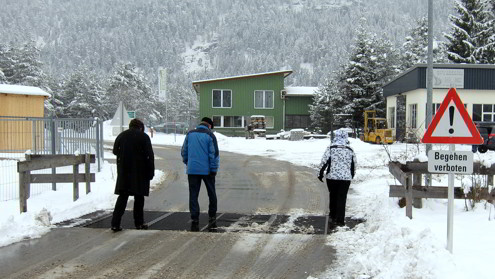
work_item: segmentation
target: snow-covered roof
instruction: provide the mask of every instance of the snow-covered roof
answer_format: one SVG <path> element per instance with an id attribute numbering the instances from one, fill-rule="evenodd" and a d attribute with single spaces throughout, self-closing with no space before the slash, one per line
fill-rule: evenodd
<path id="1" fill-rule="evenodd" d="M 43 90 L 37 87 L 30 86 L 16 85 L 4 84 L 0 84 L 0 93 L 13 94 L 26 95 L 45 96 L 50 97 L 51 95 Z"/>
<path id="2" fill-rule="evenodd" d="M 318 87 L 285 87 L 284 89 L 286 90 L 287 94 L 287 96 L 313 96 L 318 89 Z"/>
<path id="3" fill-rule="evenodd" d="M 201 83 L 205 83 L 212 82 L 227 80 L 234 79 L 247 78 L 261 76 L 268 75 L 283 74 L 284 78 L 291 74 L 294 71 L 290 70 L 283 70 L 285 71 L 280 71 L 268 72 L 245 75 L 242 75 L 227 77 L 212 79 L 193 81 L 192 83 L 194 88 L 197 93 L 199 93 L 199 88 Z"/>

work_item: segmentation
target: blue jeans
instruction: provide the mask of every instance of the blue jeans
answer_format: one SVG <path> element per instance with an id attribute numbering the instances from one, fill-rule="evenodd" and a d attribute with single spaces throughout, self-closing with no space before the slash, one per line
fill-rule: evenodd
<path id="1" fill-rule="evenodd" d="M 217 210 L 217 199 L 215 187 L 215 176 L 209 175 L 188 175 L 189 191 L 189 208 L 192 220 L 199 220 L 200 208 L 198 200 L 201 184 L 201 180 L 205 183 L 209 199 L 209 206 L 208 215 L 215 218 Z"/>

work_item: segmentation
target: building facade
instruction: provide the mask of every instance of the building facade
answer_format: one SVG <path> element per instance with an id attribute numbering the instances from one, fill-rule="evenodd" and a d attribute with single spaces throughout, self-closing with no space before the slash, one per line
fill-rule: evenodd
<path id="1" fill-rule="evenodd" d="M 450 89 L 455 87 L 457 92 L 473 121 L 495 121 L 495 65 L 475 64 L 434 64 L 433 71 L 432 118 Z M 420 140 L 425 133 L 427 94 L 426 82 L 427 64 L 417 64 L 403 73 L 383 87 L 384 96 L 387 104 L 387 119 L 389 128 L 394 129 L 394 135 L 398 141 L 409 140 Z"/>
<path id="2" fill-rule="evenodd" d="M 26 150 L 31 149 L 35 146 L 43 146 L 44 142 L 44 128 L 41 124 L 37 126 L 28 121 L 13 121 L 21 118 L 40 118 L 44 116 L 44 101 L 51 95 L 41 89 L 36 87 L 4 84 L 0 84 L 0 153 L 15 150 L 22 152 Z"/>
<path id="3" fill-rule="evenodd" d="M 265 115 L 266 127 L 266 133 L 271 134 L 278 133 L 281 129 L 308 128 L 310 124 L 308 105 L 312 103 L 315 87 L 285 87 L 284 80 L 293 71 L 287 70 L 221 78 L 196 81 L 192 83 L 199 99 L 199 113 L 201 118 L 206 116 L 212 118 L 216 130 L 226 135 L 243 136 L 245 127 L 249 122 L 250 115 Z"/>
<path id="4" fill-rule="evenodd" d="M 51 95 L 37 87 L 5 84 L 0 84 L 0 116 L 10 116 L 33 117 L 44 117 L 44 101 Z"/>

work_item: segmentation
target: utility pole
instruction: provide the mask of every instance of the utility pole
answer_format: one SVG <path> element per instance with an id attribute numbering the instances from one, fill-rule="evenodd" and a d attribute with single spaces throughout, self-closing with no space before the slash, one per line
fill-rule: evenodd
<path id="1" fill-rule="evenodd" d="M 165 132 L 168 133 L 168 124 L 167 126 L 168 118 L 168 111 L 167 84 L 167 69 L 165 68 L 159 67 L 158 72 L 158 96 L 160 101 L 165 102 Z"/>
<path id="2" fill-rule="evenodd" d="M 427 74 L 427 106 L 426 111 L 427 115 L 425 125 L 426 130 L 431 123 L 432 119 L 432 111 L 433 107 L 432 105 L 433 83 L 433 0 L 428 0 L 428 39 Z M 426 185 L 429 186 L 431 185 L 431 173 L 426 176 Z M 426 146 L 426 155 L 432 149 L 432 145 L 428 143 Z"/>

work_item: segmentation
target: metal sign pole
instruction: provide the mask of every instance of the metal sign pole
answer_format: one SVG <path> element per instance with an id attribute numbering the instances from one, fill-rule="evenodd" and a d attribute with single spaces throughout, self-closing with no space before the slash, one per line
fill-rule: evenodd
<path id="1" fill-rule="evenodd" d="M 432 120 L 433 108 L 432 102 L 433 88 L 433 0 L 428 0 L 428 44 L 427 67 L 427 102 L 426 113 L 427 111 L 425 127 L 427 127 L 431 124 Z M 432 178 L 431 174 L 427 174 L 425 177 L 427 186 L 431 186 L 431 182 Z M 426 144 L 426 155 L 432 148 L 432 144 Z"/>
<path id="2" fill-rule="evenodd" d="M 423 143 L 442 143 L 449 144 L 449 149 L 448 156 L 453 159 L 446 162 L 443 166 L 431 161 L 439 161 L 436 159 L 441 159 L 443 152 L 430 150 L 429 154 L 435 153 L 435 156 L 428 158 L 428 166 L 429 172 L 435 172 L 449 174 L 448 197 L 447 243 L 447 250 L 452 253 L 453 251 L 453 225 L 454 203 L 454 178 L 455 173 L 472 173 L 473 161 L 472 156 L 472 152 L 457 152 L 465 154 L 456 159 L 455 144 L 479 144 L 483 143 L 483 139 L 473 122 L 457 93 L 455 88 L 451 88 L 441 104 L 432 122 L 425 133 L 422 140 Z M 430 162 L 432 167 L 430 170 Z M 455 163 L 456 160 L 460 163 Z"/>
<path id="3" fill-rule="evenodd" d="M 450 172 L 448 175 L 448 209 L 447 231 L 447 248 L 451 254 L 453 251 L 453 222 L 454 194 L 454 173 Z M 449 150 L 452 154 L 455 150 L 455 145 L 450 143 L 449 148 Z"/>
<path id="4" fill-rule="evenodd" d="M 120 103 L 119 107 L 121 108 L 120 123 L 120 132 L 123 132 L 124 130 L 124 115 L 123 102 L 120 102 Z"/>

